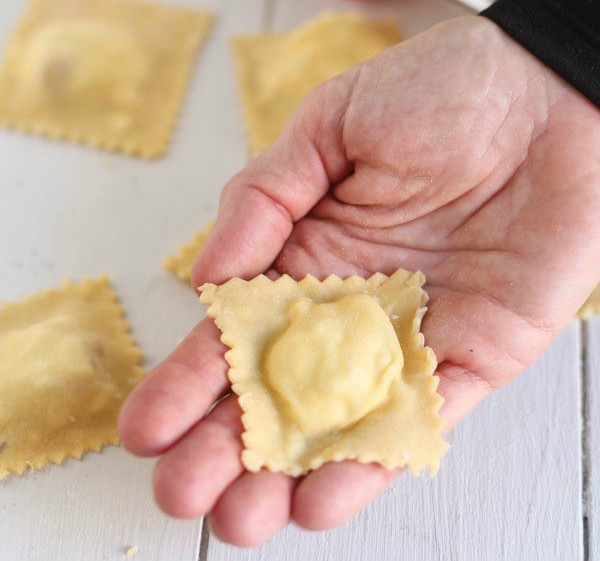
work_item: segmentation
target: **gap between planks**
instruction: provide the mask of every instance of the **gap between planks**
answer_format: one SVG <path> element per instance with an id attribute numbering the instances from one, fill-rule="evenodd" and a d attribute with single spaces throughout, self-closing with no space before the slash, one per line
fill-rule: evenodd
<path id="1" fill-rule="evenodd" d="M 276 6 L 276 0 L 265 0 L 265 6 L 263 15 L 262 26 L 262 32 L 273 32 L 272 28 L 274 17 L 275 10 Z"/>
<path id="2" fill-rule="evenodd" d="M 208 515 L 205 515 L 202 520 L 201 538 L 199 546 L 198 561 L 207 561 L 208 557 L 208 553 L 210 536 L 210 528 L 208 520 Z"/>
<path id="3" fill-rule="evenodd" d="M 579 320 L 580 324 L 580 347 L 581 351 L 580 360 L 581 415 L 581 469 L 582 533 L 582 541 L 583 561 L 589 561 L 590 557 L 590 529 L 591 517 L 590 494 L 589 490 L 590 482 L 590 471 L 591 467 L 590 462 L 591 444 L 590 437 L 590 365 L 588 359 L 588 341 L 589 329 L 587 320 Z"/>

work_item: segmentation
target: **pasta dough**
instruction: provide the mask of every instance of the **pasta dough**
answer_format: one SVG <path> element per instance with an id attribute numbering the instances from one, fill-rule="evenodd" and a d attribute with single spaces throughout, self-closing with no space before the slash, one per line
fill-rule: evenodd
<path id="1" fill-rule="evenodd" d="M 341 429 L 359 420 L 386 400 L 390 385 L 403 369 L 403 354 L 391 322 L 377 302 L 372 297 L 362 294 L 351 294 L 333 302 L 316 304 L 307 299 L 301 299 L 292 303 L 289 308 L 290 324 L 275 340 L 266 354 L 265 379 L 285 403 L 286 407 L 304 435 L 312 437 Z"/>
<path id="2" fill-rule="evenodd" d="M 143 374 L 139 366 L 141 355 L 128 333 L 129 329 L 106 276 L 95 280 L 85 280 L 78 284 L 67 282 L 62 288 L 34 295 L 20 302 L 9 303 L 0 309 L 0 479 L 10 473 L 18 474 L 29 468 L 38 469 L 49 462 L 59 463 L 66 457 L 81 457 L 86 450 L 99 450 L 106 444 L 117 443 L 116 418 L 121 404 Z"/>
<path id="3" fill-rule="evenodd" d="M 244 427 L 242 460 L 247 469 L 258 472 L 262 467 L 296 476 L 318 467 L 325 462 L 352 459 L 362 462 L 377 462 L 390 469 L 406 465 L 415 475 L 427 466 L 433 475 L 447 446 L 440 434 L 443 423 L 438 411 L 443 401 L 436 391 L 439 379 L 433 375 L 436 365 L 434 353 L 425 346 L 419 328 L 427 297 L 422 288 L 425 279 L 422 274 L 399 270 L 390 277 L 378 273 L 367 279 L 352 276 L 344 280 L 331 275 L 321 282 L 310 275 L 298 282 L 285 275 L 274 282 L 261 275 L 250 281 L 233 279 L 220 286 L 206 284 L 201 287 L 201 301 L 210 305 L 207 312 L 222 332 L 222 341 L 231 349 L 226 353 L 233 390 L 239 397 Z"/>
<path id="4" fill-rule="evenodd" d="M 256 152 L 262 152 L 279 136 L 289 118 L 305 96 L 315 87 L 352 66 L 399 42 L 403 38 L 394 22 L 382 21 L 370 21 L 358 14 L 350 13 L 324 15 L 290 32 L 260 36 L 240 37 L 233 40 L 232 46 L 238 72 L 242 99 L 251 148 Z"/>
<path id="5" fill-rule="evenodd" d="M 600 285 L 598 285 L 577 313 L 577 317 L 582 319 L 586 319 L 596 314 L 600 314 Z"/>
<path id="6" fill-rule="evenodd" d="M 196 234 L 190 242 L 179 249 L 177 253 L 166 258 L 163 263 L 163 267 L 167 270 L 173 273 L 179 278 L 184 281 L 189 282 L 191 277 L 191 269 L 194 262 L 203 249 L 206 242 L 215 225 L 215 221 L 208 221 L 205 225 L 202 231 Z"/>
<path id="7" fill-rule="evenodd" d="M 208 31 L 212 17 L 209 13 L 132 0 L 33 0 L 9 44 L 3 64 L 0 68 L 0 124 L 13 128 L 86 143 L 101 148 L 152 158 L 164 153 L 187 83 L 196 51 Z"/>

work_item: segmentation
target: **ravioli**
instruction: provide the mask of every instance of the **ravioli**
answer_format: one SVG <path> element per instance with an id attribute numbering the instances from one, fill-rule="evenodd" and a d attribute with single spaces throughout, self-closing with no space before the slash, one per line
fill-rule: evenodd
<path id="1" fill-rule="evenodd" d="M 19 474 L 29 468 L 39 469 L 49 462 L 58 463 L 68 457 L 80 458 L 87 450 L 99 451 L 105 444 L 117 444 L 116 418 L 121 404 L 143 375 L 139 365 L 142 355 L 129 334 L 129 327 L 106 277 L 74 284 L 68 280 L 60 289 L 47 291 L 31 296 L 20 302 L 10 302 L 0 308 L 0 479 L 10 473 Z"/>
<path id="2" fill-rule="evenodd" d="M 302 475 L 329 461 L 353 460 L 379 463 L 389 469 L 406 466 L 416 475 L 426 466 L 432 475 L 437 472 L 441 456 L 449 447 L 440 435 L 443 424 L 439 412 L 443 399 L 436 392 L 438 380 L 434 373 L 437 364 L 432 350 L 425 346 L 423 336 L 419 331 L 427 297 L 422 287 L 426 278 L 420 273 L 399 270 L 389 277 L 379 273 L 367 279 L 352 276 L 344 280 L 332 275 L 321 281 L 309 275 L 299 282 L 285 275 L 274 281 L 262 275 L 249 281 L 235 278 L 220 286 L 206 284 L 201 287 L 201 301 L 209 305 L 207 313 L 221 330 L 223 343 L 230 349 L 226 354 L 233 391 L 238 394 L 244 428 L 242 461 L 248 470 L 257 471 L 264 467 L 294 476 Z"/>
<path id="3" fill-rule="evenodd" d="M 215 221 L 208 221 L 205 225 L 202 231 L 196 234 L 189 243 L 182 246 L 177 253 L 166 258 L 163 263 L 163 268 L 173 273 L 180 279 L 184 281 L 189 282 L 191 278 L 191 269 L 194 262 L 203 249 L 206 242 L 215 225 Z"/>
<path id="4" fill-rule="evenodd" d="M 236 38 L 232 42 L 233 52 L 239 77 L 239 82 L 250 146 L 254 152 L 261 153 L 280 135 L 287 121 L 306 95 L 317 86 L 354 65 L 401 41 L 402 36 L 394 22 L 369 20 L 356 13 L 332 13 L 323 15 L 289 32 Z"/>
<path id="5" fill-rule="evenodd" d="M 150 158 L 164 154 L 184 94 L 197 50 L 208 32 L 212 19 L 210 12 L 179 8 L 134 0 L 32 0 L 22 21 L 13 35 L 0 70 L 0 125 L 51 137 L 85 143 L 100 148 Z"/>

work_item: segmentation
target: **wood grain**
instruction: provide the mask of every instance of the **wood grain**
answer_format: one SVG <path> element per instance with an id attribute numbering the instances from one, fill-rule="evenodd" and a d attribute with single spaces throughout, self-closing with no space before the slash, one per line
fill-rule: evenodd
<path id="1" fill-rule="evenodd" d="M 309 533 L 290 527 L 261 548 L 248 552 L 211 540 L 208 555 L 210 561 L 306 560 L 323 561 L 341 560 L 368 561 L 459 560 L 463 561 L 566 560 L 581 559 L 580 434 L 579 409 L 579 327 L 574 323 L 567 328 L 540 361 L 509 386 L 495 393 L 451 433 L 450 438 L 453 448 L 443 460 L 440 472 L 433 481 L 424 475 L 415 480 L 406 474 L 384 492 L 379 499 L 345 526 L 324 533 Z"/>
<path id="2" fill-rule="evenodd" d="M 587 428 L 586 435 L 588 439 L 585 447 L 587 455 L 583 460 L 587 471 L 586 506 L 586 535 L 589 539 L 588 548 L 588 561 L 598 561 L 600 557 L 600 423 L 600 316 L 595 316 L 586 321 L 586 327 L 584 331 L 586 339 L 585 366 L 586 370 L 584 379 L 587 383 Z"/>
<path id="3" fill-rule="evenodd" d="M 0 159 L 2 163 L 0 242 L 0 299 L 15 299 L 44 287 L 56 285 L 64 278 L 108 273 L 120 295 L 136 337 L 146 355 L 145 366 L 149 368 L 168 353 L 204 313 L 191 289 L 160 268 L 162 259 L 191 237 L 216 211 L 219 192 L 225 181 L 247 163 L 247 150 L 227 41 L 232 34 L 258 29 L 264 13 L 262 0 L 177 0 L 181 4 L 196 6 L 212 5 L 218 16 L 214 30 L 200 57 L 174 138 L 164 159 L 151 162 L 100 152 L 93 149 L 0 130 Z M 82 462 L 71 460 L 59 467 L 49 466 L 41 472 L 0 482 L 0 560 L 5 561 L 41 561 L 122 560 L 126 546 L 139 546 L 135 561 L 196 561 L 199 551 L 200 521 L 174 521 L 163 515 L 154 505 L 150 483 L 152 462 L 133 458 L 120 448 L 110 447 L 100 454 L 88 454 Z M 0 44 L 4 44 L 26 2 L 1 2 L 0 7 Z"/>

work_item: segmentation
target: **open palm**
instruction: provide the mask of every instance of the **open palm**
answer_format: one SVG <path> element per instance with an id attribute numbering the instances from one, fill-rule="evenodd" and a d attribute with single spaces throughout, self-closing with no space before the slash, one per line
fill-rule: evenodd
<path id="1" fill-rule="evenodd" d="M 401 267 L 425 272 L 431 301 L 423 325 L 427 344 L 435 350 L 439 362 L 440 392 L 447 399 L 442 411 L 449 429 L 494 389 L 508 382 L 538 357 L 599 280 L 600 228 L 600 116 L 595 108 L 488 21 L 475 17 L 448 22 L 397 46 L 328 82 L 308 97 L 278 141 L 224 188 L 216 229 L 193 271 L 194 284 L 224 281 L 233 276 L 250 278 L 260 273 L 306 275 L 390 273 Z M 171 356 L 154 369 L 127 401 L 119 420 L 124 446 L 138 455 L 163 455 L 156 467 L 154 484 L 157 500 L 165 512 L 182 518 L 211 513 L 212 528 L 221 539 L 240 545 L 257 545 L 292 520 L 309 529 L 325 529 L 340 523 L 369 502 L 397 475 L 376 465 L 351 462 L 329 463 L 300 480 L 270 472 L 248 473 L 240 462 L 242 425 L 235 395 L 210 408 L 228 392 L 227 369 L 218 332 L 211 320 L 203 320 Z"/>

